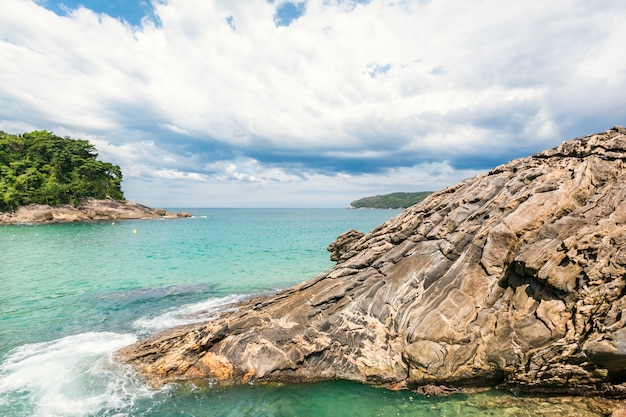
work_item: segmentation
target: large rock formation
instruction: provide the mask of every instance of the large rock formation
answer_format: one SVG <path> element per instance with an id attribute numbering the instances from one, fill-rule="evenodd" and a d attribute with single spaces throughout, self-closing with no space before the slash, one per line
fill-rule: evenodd
<path id="1" fill-rule="evenodd" d="M 192 215 L 184 212 L 174 213 L 159 208 L 155 209 L 133 202 L 114 200 L 107 200 L 87 199 L 78 206 L 66 205 L 53 206 L 33 204 L 21 207 L 14 212 L 6 213 L 0 213 L 0 224 L 30 224 L 71 222 L 82 221 L 107 220 L 146 219 L 188 217 Z"/>
<path id="2" fill-rule="evenodd" d="M 609 131 L 569 141 L 555 148 L 497 167 L 488 173 L 459 183 L 433 195 L 337 252 L 339 258 L 336 267 L 306 282 L 270 297 L 252 300 L 214 320 L 161 333 L 122 350 L 118 356 L 158 384 L 179 379 L 202 379 L 235 383 L 260 380 L 307 381 L 340 378 L 395 387 L 509 385 L 517 389 L 624 396 L 626 367 L 626 128 L 616 127 Z"/>

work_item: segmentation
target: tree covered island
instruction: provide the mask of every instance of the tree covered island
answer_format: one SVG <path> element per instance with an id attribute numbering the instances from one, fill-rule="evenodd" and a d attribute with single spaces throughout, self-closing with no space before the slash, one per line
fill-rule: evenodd
<path id="1" fill-rule="evenodd" d="M 35 131 L 28 133 L 13 135 L 0 131 L 0 212 L 12 211 L 29 204 L 42 204 L 53 206 L 64 204 L 78 204 L 85 198 L 125 200 L 121 187 L 122 173 L 119 166 L 97 160 L 98 155 L 94 145 L 87 141 L 60 137 L 46 131 Z"/>

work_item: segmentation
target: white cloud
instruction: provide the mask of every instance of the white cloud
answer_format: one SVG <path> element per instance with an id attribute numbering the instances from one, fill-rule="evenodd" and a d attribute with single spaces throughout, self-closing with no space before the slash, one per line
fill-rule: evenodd
<path id="1" fill-rule="evenodd" d="M 207 176 L 197 173 L 189 172 L 184 172 L 168 169 L 162 169 L 155 172 L 155 176 L 164 178 L 169 179 L 183 180 L 202 181 L 207 181 Z"/>
<path id="2" fill-rule="evenodd" d="M 289 176 L 281 181 L 270 175 L 253 182 L 224 178 L 193 183 L 193 187 L 181 187 L 182 178 L 173 178 L 159 183 L 159 187 L 155 188 L 151 179 L 145 176 L 138 178 L 126 192 L 130 191 L 134 198 L 146 204 L 170 207 L 342 207 L 359 198 L 370 195 L 382 194 L 394 191 L 418 191 L 437 190 L 463 179 L 477 175 L 479 170 L 457 170 L 445 162 L 418 165 L 413 167 L 386 170 L 378 175 L 370 174 L 339 174 L 327 175 L 316 173 L 309 173 L 302 176 Z M 272 170 L 259 167 L 266 174 Z M 237 174 L 237 168 L 233 167 L 233 172 Z"/>
<path id="3" fill-rule="evenodd" d="M 228 179 L 234 179 L 238 181 L 242 181 L 253 182 L 257 181 L 254 175 L 249 175 L 238 171 L 237 167 L 234 163 L 230 163 L 224 170 L 226 174 Z M 217 177 L 221 179 L 224 179 L 224 177 Z"/>
<path id="4" fill-rule="evenodd" d="M 256 195 L 247 188 L 243 193 L 251 198 L 268 198 L 267 186 L 290 194 L 309 189 L 332 196 L 335 189 L 369 191 L 363 180 L 386 186 L 390 192 L 408 183 L 400 177 L 429 173 L 418 181 L 435 186 L 465 174 L 458 166 L 468 166 L 484 157 L 507 159 L 554 145 L 567 138 L 625 123 L 626 59 L 620 50 L 626 41 L 626 4 L 613 1 L 502 2 L 497 0 L 375 1 L 368 2 L 307 0 L 306 13 L 286 26 L 275 26 L 276 1 L 186 0 L 152 1 L 159 26 L 147 18 L 139 28 L 82 7 L 61 17 L 30 0 L 4 0 L 0 23 L 0 129 L 14 132 L 41 128 L 93 138 L 101 154 L 122 166 L 129 191 L 144 193 L 132 184 L 146 176 L 155 181 L 175 181 L 179 190 L 190 187 L 238 183 L 264 191 Z M 374 167 L 370 174 L 337 167 L 343 159 Z M 428 168 L 445 162 L 452 172 L 441 176 Z M 209 188 L 203 193 L 188 192 L 196 198 L 216 191 Z M 486 169 L 484 160 L 472 170 Z M 321 164 L 322 158 L 339 162 Z M 225 197 L 237 191 L 220 191 Z M 342 171 L 353 176 L 341 178 Z"/>
<path id="5" fill-rule="evenodd" d="M 161 127 L 169 130 L 175 133 L 181 134 L 184 135 L 188 135 L 191 133 L 185 129 L 172 124 L 166 123 L 158 125 Z"/>

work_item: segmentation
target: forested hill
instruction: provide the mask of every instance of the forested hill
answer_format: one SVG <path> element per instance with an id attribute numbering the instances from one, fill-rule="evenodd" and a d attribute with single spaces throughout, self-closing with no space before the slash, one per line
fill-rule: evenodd
<path id="1" fill-rule="evenodd" d="M 399 192 L 383 195 L 379 195 L 370 197 L 366 197 L 352 202 L 348 208 L 367 208 L 394 209 L 407 208 L 423 200 L 433 192 L 429 191 L 426 191 L 424 192 Z"/>
<path id="2" fill-rule="evenodd" d="M 78 140 L 67 137 L 62 138 L 46 131 L 37 131 L 16 135 L 8 134 L 0 130 L 0 212 L 12 211 L 21 206 L 34 203 L 54 206 L 62 204 L 76 204 L 86 198 L 125 200 L 121 188 L 122 174 L 119 166 L 97 160 L 97 152 L 94 145 L 85 140 Z"/>

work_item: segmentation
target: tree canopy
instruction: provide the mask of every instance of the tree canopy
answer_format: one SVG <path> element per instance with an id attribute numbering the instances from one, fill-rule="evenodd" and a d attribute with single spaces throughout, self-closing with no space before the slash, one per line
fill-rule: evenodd
<path id="1" fill-rule="evenodd" d="M 34 203 L 51 205 L 70 204 L 78 204 L 85 198 L 94 198 L 101 199 L 108 198 L 125 200 L 121 188 L 122 174 L 119 166 L 97 160 L 98 155 L 94 145 L 85 140 L 72 139 L 68 137 L 62 138 L 46 131 L 37 131 L 16 135 L 8 134 L 0 130 L 0 212 L 11 211 L 21 206 Z"/>

